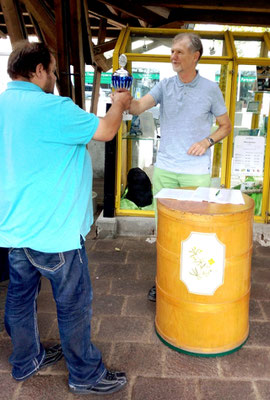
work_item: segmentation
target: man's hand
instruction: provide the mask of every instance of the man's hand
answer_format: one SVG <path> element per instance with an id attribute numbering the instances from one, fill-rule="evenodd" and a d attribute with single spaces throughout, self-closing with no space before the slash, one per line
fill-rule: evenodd
<path id="1" fill-rule="evenodd" d="M 190 155 L 199 156 L 203 155 L 209 147 L 209 143 L 207 139 L 206 138 L 202 140 L 202 141 L 194 143 L 189 149 L 187 153 Z"/>
<path id="2" fill-rule="evenodd" d="M 132 97 L 129 91 L 125 89 L 121 89 L 115 91 L 111 96 L 112 100 L 112 104 L 108 111 L 104 117 L 99 119 L 99 124 L 97 129 L 93 137 L 94 140 L 103 141 L 108 141 L 113 139 L 117 132 L 121 124 L 122 120 L 122 114 L 124 111 L 129 109 L 131 103 Z"/>
<path id="3" fill-rule="evenodd" d="M 122 105 L 123 109 L 123 111 L 129 109 L 132 98 L 132 97 L 129 90 L 124 89 L 118 89 L 113 93 L 111 94 L 112 104 L 118 103 Z"/>

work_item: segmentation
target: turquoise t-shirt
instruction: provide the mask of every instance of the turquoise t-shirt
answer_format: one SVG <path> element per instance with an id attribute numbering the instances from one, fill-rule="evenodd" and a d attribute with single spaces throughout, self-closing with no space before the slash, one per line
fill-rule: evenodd
<path id="1" fill-rule="evenodd" d="M 86 145 L 92 138 L 99 124 L 99 119 L 94 115 L 86 112 L 80 108 L 69 98 L 46 93 L 36 85 L 29 82 L 13 81 L 8 84 L 7 90 L 0 95 L 0 247 L 28 247 L 38 251 L 47 252 L 61 252 L 80 248 L 80 234 L 84 237 L 89 231 L 93 221 L 92 202 L 92 170 L 91 161 Z"/>

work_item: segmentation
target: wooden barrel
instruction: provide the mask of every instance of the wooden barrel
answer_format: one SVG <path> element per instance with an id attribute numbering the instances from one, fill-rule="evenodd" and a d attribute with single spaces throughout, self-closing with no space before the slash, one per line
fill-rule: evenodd
<path id="1" fill-rule="evenodd" d="M 157 267 L 156 286 L 157 290 L 155 326 L 158 336 L 164 343 L 178 351 L 207 356 L 216 355 L 223 355 L 236 350 L 243 345 L 249 334 L 249 311 L 250 281 L 253 228 L 253 216 L 254 202 L 248 195 L 244 195 L 245 205 L 222 204 L 203 202 L 180 201 L 168 199 L 158 199 L 158 206 Z"/>

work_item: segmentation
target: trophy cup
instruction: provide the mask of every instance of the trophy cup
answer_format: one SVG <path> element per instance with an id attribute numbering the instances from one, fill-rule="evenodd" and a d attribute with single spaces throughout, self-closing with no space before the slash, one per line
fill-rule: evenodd
<path id="1" fill-rule="evenodd" d="M 125 89 L 129 90 L 130 89 L 132 84 L 133 78 L 125 68 L 124 70 L 124 68 L 127 63 L 127 58 L 125 54 L 121 54 L 119 57 L 119 64 L 121 68 L 115 71 L 112 75 L 112 86 L 115 90 L 120 89 Z M 128 111 L 123 111 L 123 116 L 127 118 L 128 114 Z"/>
<path id="2" fill-rule="evenodd" d="M 133 78 L 129 73 L 128 71 L 124 69 L 125 66 L 127 62 L 127 58 L 124 53 L 119 56 L 119 64 L 121 68 L 115 71 L 112 75 L 112 85 L 114 89 L 125 89 L 129 90 L 131 86 Z"/>

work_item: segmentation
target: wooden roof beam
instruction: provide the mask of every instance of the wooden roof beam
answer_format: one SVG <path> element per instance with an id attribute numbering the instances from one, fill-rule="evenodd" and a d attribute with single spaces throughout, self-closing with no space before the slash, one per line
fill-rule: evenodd
<path id="1" fill-rule="evenodd" d="M 95 65 L 94 78 L 93 85 L 92 98 L 90 110 L 91 113 L 97 114 L 98 103 L 99 97 L 100 85 L 101 79 L 101 75 L 102 69 L 98 66 L 98 62 L 96 66 Z M 101 18 L 100 22 L 98 40 L 98 44 L 100 45 L 104 43 L 106 38 L 106 31 L 107 23 L 106 19 Z"/>
<path id="2" fill-rule="evenodd" d="M 83 0 L 82 17 L 82 28 L 83 40 L 83 44 L 85 63 L 89 65 L 92 65 L 94 61 L 94 45 L 92 39 L 92 35 L 88 13 L 88 7 L 87 0 Z"/>
<path id="3" fill-rule="evenodd" d="M 195 23 L 212 23 L 227 25 L 225 24 L 234 25 L 262 26 L 269 26 L 270 13 L 239 12 L 220 10 L 206 10 L 184 9 L 179 9 L 177 10 L 172 10 L 168 22 L 182 21 L 186 22 Z"/>
<path id="4" fill-rule="evenodd" d="M 16 42 L 20 40 L 26 39 L 26 31 L 24 25 L 23 27 L 23 22 L 19 14 L 18 5 L 16 1 L 14 0 L 1 0 L 2 8 L 6 25 L 7 27 L 7 31 L 11 41 L 12 45 Z"/>
<path id="5" fill-rule="evenodd" d="M 54 49 L 56 49 L 56 32 L 55 21 L 51 14 L 47 10 L 42 0 L 21 0 L 25 5 L 27 9 L 33 16 L 37 22 L 40 28 L 43 32 L 46 38 L 48 45 Z"/>
<path id="6" fill-rule="evenodd" d="M 3 32 L 0 30 L 0 38 L 6 39 L 7 37 L 7 35 Z"/>
<path id="7" fill-rule="evenodd" d="M 262 12 L 270 12 L 270 4 L 268 0 L 259 0 L 255 2 L 251 0 L 245 0 L 247 1 L 239 0 L 204 0 L 203 2 L 200 0 L 180 0 L 182 1 L 172 0 L 136 0 L 136 3 L 141 6 L 157 6 L 169 8 L 186 8 L 190 9 L 225 10 L 245 11 Z"/>
<path id="8" fill-rule="evenodd" d="M 126 26 L 126 25 L 123 21 L 120 16 L 111 13 L 107 7 L 99 1 L 93 0 L 91 2 L 91 7 L 88 6 L 88 11 L 91 15 L 95 15 L 99 17 L 100 18 L 104 18 L 107 20 L 107 24 L 110 24 L 116 26 L 121 29 L 122 28 Z"/>
<path id="9" fill-rule="evenodd" d="M 166 18 L 159 16 L 157 18 L 157 14 L 150 10 L 146 8 L 142 8 L 142 6 L 139 6 L 133 2 L 131 6 L 129 2 L 122 0 L 100 0 L 102 3 L 111 5 L 112 6 L 116 9 L 132 17 L 133 18 L 141 20 L 151 25 L 152 26 L 160 25 L 167 22 Z"/>
<path id="10" fill-rule="evenodd" d="M 70 31 L 71 37 L 70 48 L 72 57 L 72 61 L 74 68 L 74 76 L 75 98 L 75 103 L 82 108 L 85 109 L 85 63 L 83 55 L 83 50 L 82 27 L 81 21 L 82 15 L 81 0 L 69 0 L 70 10 Z"/>
<path id="11" fill-rule="evenodd" d="M 95 55 L 100 54 L 102 54 L 106 52 L 114 49 L 116 45 L 117 41 L 117 39 L 113 39 L 111 40 L 94 46 L 94 53 Z"/>
<path id="12" fill-rule="evenodd" d="M 55 9 L 56 29 L 57 51 L 57 59 L 58 81 L 59 91 L 60 95 L 69 97 L 73 98 L 72 86 L 70 76 L 70 65 L 68 32 L 67 33 L 68 20 L 67 3 L 65 3 L 60 0 L 54 0 Z"/>

